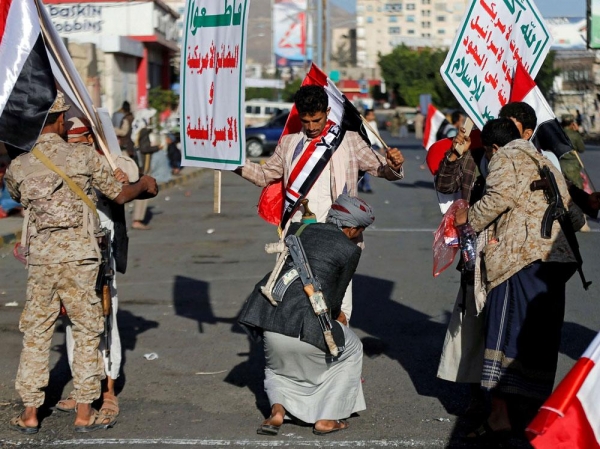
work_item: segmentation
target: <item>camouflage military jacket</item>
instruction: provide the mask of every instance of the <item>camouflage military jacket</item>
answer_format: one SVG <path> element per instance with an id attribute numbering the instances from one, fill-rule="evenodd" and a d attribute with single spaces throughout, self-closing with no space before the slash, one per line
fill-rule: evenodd
<path id="1" fill-rule="evenodd" d="M 499 149 L 489 163 L 489 173 L 486 179 L 486 194 L 470 208 L 468 218 L 476 233 L 495 224 L 495 234 L 497 241 L 490 240 L 485 247 L 483 259 L 487 273 L 488 291 L 503 282 L 529 264 L 537 260 L 548 262 L 575 262 L 575 258 L 557 221 L 554 222 L 550 239 L 542 239 L 541 234 L 542 220 L 548 204 L 542 190 L 531 191 L 530 186 L 531 182 L 540 178 L 538 166 L 532 158 L 541 166 L 547 165 L 555 176 L 563 202 L 569 213 L 574 229 L 579 230 L 584 222 L 584 216 L 580 209 L 572 203 L 563 177 L 558 170 L 541 155 L 530 142 L 518 139 Z"/>
<path id="2" fill-rule="evenodd" d="M 6 184 L 11 196 L 21 203 L 30 214 L 29 265 L 39 265 L 97 258 L 97 253 L 88 235 L 83 232 L 83 219 L 84 203 L 77 194 L 72 191 L 59 175 L 50 170 L 30 152 L 16 158 L 10 165 L 5 178 Z M 94 188 L 100 191 L 110 199 L 114 199 L 122 191 L 122 184 L 115 179 L 107 164 L 103 163 L 100 156 L 88 145 L 75 145 L 66 143 L 58 134 L 48 133 L 40 136 L 36 144 L 38 149 L 60 168 L 95 202 L 96 198 Z"/>

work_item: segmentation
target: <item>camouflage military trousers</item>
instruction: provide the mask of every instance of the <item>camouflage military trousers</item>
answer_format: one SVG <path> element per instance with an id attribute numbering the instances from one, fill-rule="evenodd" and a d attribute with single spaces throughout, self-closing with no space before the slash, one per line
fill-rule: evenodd
<path id="1" fill-rule="evenodd" d="M 25 406 L 40 407 L 44 401 L 44 389 L 49 383 L 49 355 L 52 337 L 62 302 L 71 321 L 74 340 L 73 373 L 75 400 L 79 403 L 91 403 L 101 395 L 100 382 L 104 375 L 101 353 L 98 348 L 103 327 L 103 319 L 101 301 L 95 290 L 95 283 L 99 265 L 94 261 L 78 261 L 67 263 L 29 266 L 27 290 L 27 300 L 18 326 L 24 334 L 22 351 L 16 381 L 16 389 L 19 393 Z"/>

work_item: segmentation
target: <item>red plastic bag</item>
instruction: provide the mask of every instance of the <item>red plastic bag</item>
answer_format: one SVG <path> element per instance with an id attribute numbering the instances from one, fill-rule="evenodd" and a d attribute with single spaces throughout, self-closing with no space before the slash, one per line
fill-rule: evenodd
<path id="1" fill-rule="evenodd" d="M 583 169 L 581 172 L 581 176 L 583 180 L 583 189 L 586 193 L 591 194 L 594 192 L 589 179 L 586 172 Z"/>
<path id="2" fill-rule="evenodd" d="M 434 235 L 433 250 L 433 276 L 436 277 L 444 271 L 447 267 L 451 265 L 458 251 L 459 242 L 458 233 L 454 225 L 454 216 L 457 210 L 461 209 L 465 209 L 469 208 L 467 200 L 459 199 L 452 204 L 444 215 L 440 225 Z"/>
<path id="3" fill-rule="evenodd" d="M 281 220 L 283 212 L 283 204 L 284 192 L 283 181 L 280 179 L 263 188 L 259 199 L 258 208 L 258 215 L 266 221 L 271 224 L 278 226 Z"/>

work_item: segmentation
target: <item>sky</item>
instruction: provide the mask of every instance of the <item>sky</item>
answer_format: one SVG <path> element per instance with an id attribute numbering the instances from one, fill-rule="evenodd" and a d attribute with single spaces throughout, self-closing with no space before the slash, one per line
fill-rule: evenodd
<path id="1" fill-rule="evenodd" d="M 586 0 L 534 0 L 534 2 L 544 17 L 586 17 Z M 352 12 L 355 12 L 356 0 L 329 0 L 333 3 Z"/>
<path id="2" fill-rule="evenodd" d="M 586 0 L 537 0 L 534 2 L 544 17 L 586 17 Z"/>

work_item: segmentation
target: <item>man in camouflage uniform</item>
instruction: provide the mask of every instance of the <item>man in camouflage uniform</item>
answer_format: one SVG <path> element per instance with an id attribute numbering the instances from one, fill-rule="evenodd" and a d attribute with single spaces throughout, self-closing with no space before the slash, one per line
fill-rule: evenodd
<path id="1" fill-rule="evenodd" d="M 21 202 L 25 208 L 28 227 L 23 239 L 28 251 L 28 269 L 27 300 L 18 326 L 24 334 L 22 351 L 16 382 L 16 388 L 24 402 L 25 410 L 10 422 L 11 428 L 25 434 L 37 433 L 39 426 L 37 410 L 44 402 L 44 391 L 49 379 L 49 352 L 55 324 L 63 304 L 73 325 L 75 344 L 73 366 L 75 398 L 78 404 L 74 430 L 84 432 L 111 427 L 116 420 L 98 419 L 98 415 L 90 404 L 100 396 L 100 381 L 104 375 L 101 355 L 98 348 L 103 327 L 101 300 L 94 290 L 99 267 L 99 253 L 95 235 L 99 228 L 96 212 L 61 177 L 41 161 L 44 156 L 76 184 L 91 201 L 96 202 L 94 188 L 121 205 L 140 196 L 151 197 L 157 194 L 156 180 L 143 175 L 136 184 L 124 185 L 118 182 L 93 148 L 87 145 L 73 145 L 65 142 L 65 112 L 71 107 L 65 103 L 64 95 L 60 91 L 50 110 L 41 134 L 34 146 L 42 155 L 27 153 L 15 158 L 6 174 L 6 184 L 13 198 Z"/>
<path id="2" fill-rule="evenodd" d="M 555 179 L 558 190 L 574 230 L 579 230 L 585 221 L 581 210 L 573 204 L 560 171 L 527 140 L 519 139 L 521 133 L 509 118 L 488 120 L 481 133 L 481 138 L 489 163 L 485 194 L 468 209 L 458 210 L 454 223 L 459 226 L 468 220 L 476 233 L 485 232 L 487 239 L 482 255 L 485 266 L 487 294 L 486 303 L 485 348 L 481 384 L 482 388 L 491 393 L 491 413 L 485 422 L 467 437 L 498 441 L 506 439 L 511 433 L 520 434 L 552 391 L 556 373 L 561 331 L 564 318 L 566 281 L 576 272 L 576 257 L 559 223 L 553 222 L 550 238 L 544 238 L 540 232 L 545 214 L 549 206 L 543 190 L 531 190 L 530 183 L 540 179 L 540 167 L 547 167 Z"/>

